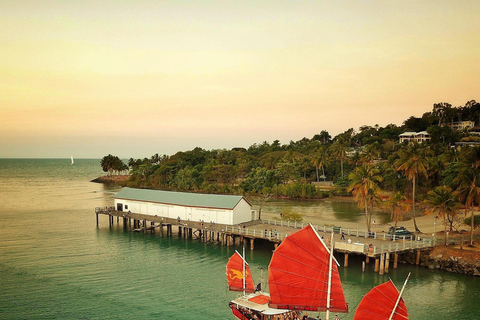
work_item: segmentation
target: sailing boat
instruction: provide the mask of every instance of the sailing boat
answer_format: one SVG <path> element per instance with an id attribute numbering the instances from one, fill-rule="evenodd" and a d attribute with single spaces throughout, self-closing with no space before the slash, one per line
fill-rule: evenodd
<path id="1" fill-rule="evenodd" d="M 400 294 L 391 280 L 375 287 L 365 295 L 358 306 L 354 316 L 354 320 L 403 320 L 408 319 L 408 312 L 405 304 L 402 298 L 403 291 L 410 276 L 410 272 L 400 292 Z"/>
<path id="2" fill-rule="evenodd" d="M 74 165 L 73 155 L 71 155 L 71 165 Z"/>
<path id="3" fill-rule="evenodd" d="M 324 311 L 328 312 L 348 313 L 348 306 L 345 300 L 338 271 L 338 263 L 333 257 L 333 250 L 329 250 L 312 226 L 309 225 L 287 237 L 274 252 L 269 265 L 269 288 L 270 294 L 258 291 L 233 300 L 229 304 L 234 316 L 241 320 L 253 319 L 266 320 L 271 319 L 300 317 L 300 311 Z M 227 263 L 227 275 L 234 274 L 243 279 L 251 276 L 248 268 L 244 268 L 245 273 L 231 272 Z M 237 259 L 235 254 L 229 259 Z M 233 283 L 229 281 L 229 287 Z M 244 284 L 242 289 L 247 288 Z"/>
<path id="4" fill-rule="evenodd" d="M 246 292 L 251 293 L 255 292 L 253 281 L 248 264 L 240 254 L 236 251 L 229 260 L 227 264 L 227 278 L 229 285 L 229 291 L 242 291 Z"/>

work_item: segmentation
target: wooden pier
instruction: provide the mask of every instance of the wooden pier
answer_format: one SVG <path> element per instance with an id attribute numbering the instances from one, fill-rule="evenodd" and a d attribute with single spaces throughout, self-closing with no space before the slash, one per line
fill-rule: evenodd
<path id="1" fill-rule="evenodd" d="M 151 233 L 159 233 L 163 236 L 171 236 L 175 234 L 182 238 L 194 238 L 204 242 L 215 242 L 227 246 L 240 245 L 244 244 L 254 251 L 255 241 L 269 241 L 276 248 L 284 238 L 302 228 L 307 224 L 286 222 L 279 220 L 259 220 L 233 226 L 200 221 L 195 222 L 162 217 L 117 211 L 112 208 L 95 208 L 97 228 L 99 224 L 99 215 L 107 215 L 109 223 L 109 227 L 113 227 L 116 219 L 117 225 L 122 221 L 123 228 L 134 232 Z M 313 226 L 328 245 L 330 240 L 330 234 L 334 232 L 334 249 L 336 253 L 344 254 L 344 267 L 348 267 L 349 255 L 358 255 L 365 256 L 363 271 L 371 259 L 375 262 L 374 271 L 380 274 L 388 273 L 390 261 L 394 269 L 398 267 L 399 254 L 407 252 L 416 252 L 416 265 L 420 263 L 421 250 L 430 250 L 433 246 L 433 240 L 426 238 L 411 240 L 404 239 L 393 241 L 386 234 L 368 233 L 357 230 L 344 230 L 338 227 Z"/>

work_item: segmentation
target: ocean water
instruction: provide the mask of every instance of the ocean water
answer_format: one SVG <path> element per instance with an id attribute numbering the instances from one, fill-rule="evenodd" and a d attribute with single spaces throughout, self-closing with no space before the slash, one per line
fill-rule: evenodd
<path id="1" fill-rule="evenodd" d="M 121 223 L 109 229 L 107 217 L 101 216 L 98 229 L 95 220 L 94 207 L 113 205 L 113 194 L 119 190 L 88 181 L 103 174 L 98 160 L 77 159 L 72 167 L 69 159 L 0 159 L 0 319 L 232 319 L 227 302 L 237 295 L 227 291 L 225 267 L 228 258 L 237 248 L 156 235 L 132 233 L 123 229 Z M 350 314 L 340 314 L 340 319 L 352 319 L 355 309 L 363 295 L 374 286 L 391 278 L 400 288 L 408 272 L 412 273 L 404 295 L 411 319 L 478 319 L 480 312 L 480 279 L 425 269 L 420 267 L 401 265 L 382 277 L 372 271 L 373 265 L 369 265 L 365 273 L 361 273 L 361 260 L 351 256 L 349 268 L 339 267 L 345 294 L 350 306 Z M 272 249 L 271 245 L 259 243 L 253 251 L 246 252 L 255 281 L 266 283 L 266 272 Z"/>

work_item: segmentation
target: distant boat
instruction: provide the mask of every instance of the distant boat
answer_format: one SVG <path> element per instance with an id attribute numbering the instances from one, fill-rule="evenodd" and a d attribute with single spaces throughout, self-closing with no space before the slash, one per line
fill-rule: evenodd
<path id="1" fill-rule="evenodd" d="M 74 165 L 73 155 L 71 155 L 71 165 Z"/>

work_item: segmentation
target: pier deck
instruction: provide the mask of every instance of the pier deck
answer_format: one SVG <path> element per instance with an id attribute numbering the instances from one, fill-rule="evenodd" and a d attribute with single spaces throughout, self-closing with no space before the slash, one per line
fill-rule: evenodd
<path id="1" fill-rule="evenodd" d="M 254 250 L 254 241 L 259 240 L 272 242 L 275 247 L 286 237 L 304 227 L 305 223 L 295 223 L 278 220 L 258 220 L 234 226 L 230 225 L 216 224 L 211 222 L 178 220 L 170 218 L 118 211 L 113 208 L 95 208 L 98 227 L 98 215 L 105 215 L 109 217 L 109 226 L 113 227 L 115 216 L 117 220 L 117 225 L 122 218 L 124 228 L 139 232 L 148 232 L 155 233 L 157 228 L 162 235 L 173 236 L 173 227 L 177 232 L 179 237 L 198 238 L 205 242 L 214 241 L 227 246 L 244 243 L 249 244 L 251 250 Z M 389 256 L 393 255 L 395 269 L 399 253 L 416 251 L 418 264 L 421 250 L 430 250 L 434 245 L 432 239 L 426 238 L 411 240 L 405 238 L 393 241 L 387 233 L 368 233 L 364 231 L 345 229 L 334 227 L 313 225 L 313 226 L 328 245 L 330 241 L 330 233 L 334 232 L 334 250 L 345 255 L 344 265 L 348 266 L 348 254 L 365 255 L 367 264 L 370 258 L 374 258 L 377 270 L 377 264 L 388 265 Z M 378 268 L 381 273 L 381 267 Z"/>

